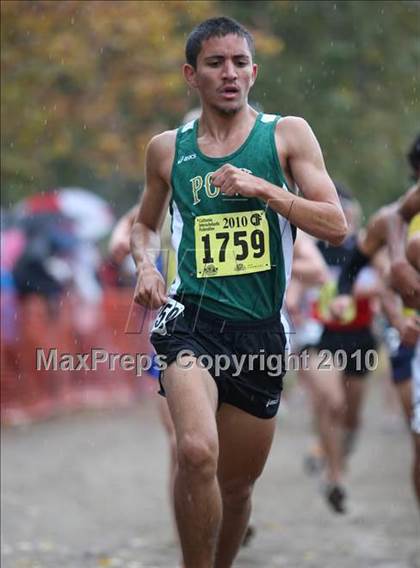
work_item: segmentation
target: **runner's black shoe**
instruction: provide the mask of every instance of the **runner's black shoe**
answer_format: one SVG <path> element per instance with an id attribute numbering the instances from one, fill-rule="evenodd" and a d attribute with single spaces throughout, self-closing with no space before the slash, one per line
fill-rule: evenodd
<path id="1" fill-rule="evenodd" d="M 335 484 L 330 484 L 326 486 L 325 495 L 327 502 L 332 510 L 338 514 L 342 514 L 346 513 L 345 500 L 346 502 L 346 493 L 343 487 L 339 485 Z"/>

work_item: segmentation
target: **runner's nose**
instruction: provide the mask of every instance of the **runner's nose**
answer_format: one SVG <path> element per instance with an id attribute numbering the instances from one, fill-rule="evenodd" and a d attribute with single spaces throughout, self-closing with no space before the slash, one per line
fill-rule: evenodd
<path id="1" fill-rule="evenodd" d="M 224 63 L 223 70 L 223 79 L 232 81 L 233 80 L 237 79 L 237 70 L 232 60 L 227 59 Z"/>

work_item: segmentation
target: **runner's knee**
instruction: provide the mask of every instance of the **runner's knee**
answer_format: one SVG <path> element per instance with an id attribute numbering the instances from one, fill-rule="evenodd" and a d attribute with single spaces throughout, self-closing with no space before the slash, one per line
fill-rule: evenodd
<path id="1" fill-rule="evenodd" d="M 215 476 L 217 471 L 217 464 L 218 450 L 217 441 L 195 434 L 187 434 L 179 441 L 177 454 L 179 469 L 184 473 L 190 475 L 198 475 L 205 478 L 210 478 Z"/>
<path id="2" fill-rule="evenodd" d="M 330 396 L 326 402 L 328 411 L 331 417 L 335 421 L 341 421 L 344 415 L 345 411 L 345 407 L 344 398 L 337 396 Z"/>
<path id="3" fill-rule="evenodd" d="M 234 510 L 236 509 L 240 510 L 248 503 L 251 497 L 255 480 L 251 480 L 248 478 L 246 479 L 236 480 L 232 482 L 221 483 L 221 492 L 224 506 Z"/>
<path id="4" fill-rule="evenodd" d="M 335 420 L 342 420 L 345 409 L 345 402 L 344 397 L 337 393 L 330 391 L 324 390 L 316 399 L 316 407 L 318 412 L 322 415 L 327 415 L 330 419 Z"/>

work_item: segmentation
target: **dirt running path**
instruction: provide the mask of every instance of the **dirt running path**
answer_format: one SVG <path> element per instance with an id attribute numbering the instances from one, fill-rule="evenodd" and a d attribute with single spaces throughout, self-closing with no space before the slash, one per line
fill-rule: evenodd
<path id="1" fill-rule="evenodd" d="M 23 428 L 6 429 L 2 434 L 2 568 L 170 568 L 178 566 L 178 553 L 174 540 L 167 497 L 166 480 L 167 461 L 166 442 L 152 402 L 145 401 L 133 409 L 79 414 Z M 302 470 L 302 454 L 308 442 L 309 422 L 306 409 L 297 390 L 293 391 L 286 409 L 280 413 L 277 433 L 271 457 L 255 494 L 253 518 L 259 532 L 250 547 L 243 550 L 235 565 L 240 568 L 420 568 L 420 519 L 409 482 L 410 440 L 400 421 L 392 426 L 383 417 L 382 393 L 378 391 L 377 379 L 372 381 L 366 410 L 363 434 L 351 464 L 348 481 L 351 509 L 348 515 L 339 518 L 328 511 L 320 495 L 319 481 L 306 477 Z"/>

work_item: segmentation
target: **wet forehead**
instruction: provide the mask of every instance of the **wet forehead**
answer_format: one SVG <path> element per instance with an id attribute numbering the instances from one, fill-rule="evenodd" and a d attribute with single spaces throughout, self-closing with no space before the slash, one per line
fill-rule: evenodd
<path id="1" fill-rule="evenodd" d="M 248 46 L 247 40 L 243 37 L 234 34 L 230 34 L 223 37 L 212 37 L 202 42 L 201 50 L 198 56 L 199 61 L 212 57 L 221 56 L 225 58 L 229 58 L 241 56 L 245 56 L 252 59 L 252 55 Z"/>

